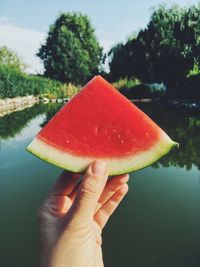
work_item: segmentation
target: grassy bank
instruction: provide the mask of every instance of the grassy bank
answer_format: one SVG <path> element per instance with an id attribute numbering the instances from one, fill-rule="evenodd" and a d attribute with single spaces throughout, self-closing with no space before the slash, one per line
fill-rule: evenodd
<path id="1" fill-rule="evenodd" d="M 199 72 L 192 71 L 190 75 L 181 81 L 168 85 L 161 83 L 153 82 L 155 83 L 141 83 L 138 79 L 132 78 L 134 79 L 121 79 L 113 83 L 113 86 L 117 88 L 120 92 L 128 98 L 131 99 L 152 98 L 150 99 L 164 98 L 177 99 L 189 101 L 198 101 L 199 103 L 200 97 L 200 76 Z"/>
<path id="2" fill-rule="evenodd" d="M 141 81 L 135 78 L 127 79 L 126 77 L 125 79 L 121 79 L 113 83 L 113 86 L 119 90 L 123 95 L 130 99 L 143 99 L 147 98 L 152 99 L 160 98 L 165 96 L 166 90 L 165 86 L 162 84 L 155 83 L 151 84 L 142 84 Z"/>
<path id="3" fill-rule="evenodd" d="M 32 95 L 41 97 L 54 98 L 69 98 L 79 91 L 79 87 L 72 84 L 65 84 L 46 78 L 39 76 L 29 75 L 13 68 L 5 65 L 0 65 L 0 98 L 2 99 L 7 98 L 11 98 L 19 96 L 23 96 Z"/>
<path id="4" fill-rule="evenodd" d="M 136 86 L 140 84 L 141 84 L 140 80 L 139 80 L 135 78 L 130 79 L 126 78 L 122 79 L 120 79 L 117 81 L 113 83 L 112 83 L 114 87 L 120 91 L 126 89 L 132 89 Z"/>
<path id="5" fill-rule="evenodd" d="M 74 95 L 80 90 L 80 86 L 76 86 L 70 83 L 66 84 L 53 80 L 40 76 L 33 75 L 29 75 L 23 72 L 18 69 L 8 66 L 0 64 L 0 99 L 17 97 L 33 95 L 42 98 L 54 99 L 59 98 L 70 98 Z M 166 95 L 166 90 L 162 84 L 141 84 L 140 80 L 133 78 L 129 79 L 125 78 L 117 81 L 113 82 L 113 86 L 119 90 L 125 96 L 130 99 L 134 99 L 149 98 L 153 99 L 167 96 Z M 187 88 L 184 90 L 182 89 L 180 95 L 183 95 L 183 91 L 186 93 L 191 92 L 195 91 L 196 95 L 198 94 L 196 84 L 200 84 L 199 81 L 199 75 L 198 75 L 186 79 L 191 82 L 189 87 L 195 89 L 192 91 L 187 89 L 188 87 L 186 83 L 180 88 Z M 177 89 L 172 91 L 180 92 L 181 91 Z M 168 95 L 171 95 L 169 88 Z"/>

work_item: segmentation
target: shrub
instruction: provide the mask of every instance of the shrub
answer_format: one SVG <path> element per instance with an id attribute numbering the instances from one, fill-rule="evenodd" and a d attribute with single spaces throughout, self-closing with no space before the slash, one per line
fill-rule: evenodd
<path id="1" fill-rule="evenodd" d="M 34 95 L 43 97 L 44 96 L 48 97 L 48 95 L 54 98 L 70 97 L 78 91 L 78 88 L 71 84 L 67 85 L 57 81 L 42 77 L 43 76 L 29 75 L 24 73 L 9 66 L 4 65 L 0 64 L 0 98 L 12 98 L 18 96 Z"/>
<path id="2" fill-rule="evenodd" d="M 120 90 L 125 89 L 130 89 L 137 85 L 139 85 L 141 83 L 138 79 L 134 78 L 130 79 L 126 78 L 122 79 L 121 79 L 116 82 L 113 83 L 113 85 L 116 89 Z"/>

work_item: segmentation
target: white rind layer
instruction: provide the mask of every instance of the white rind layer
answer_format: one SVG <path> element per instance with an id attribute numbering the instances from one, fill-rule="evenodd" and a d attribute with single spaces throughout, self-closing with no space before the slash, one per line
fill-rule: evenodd
<path id="1" fill-rule="evenodd" d="M 119 158 L 101 158 L 103 160 L 107 162 L 109 175 L 115 175 L 129 172 L 138 170 L 150 165 L 161 157 L 169 152 L 173 147 L 179 145 L 172 141 L 169 136 L 162 132 L 159 141 L 150 149 L 146 151 L 141 152 L 131 156 L 127 156 Z M 37 137 L 35 137 L 32 142 L 28 145 L 26 149 L 32 153 L 42 159 L 59 167 L 73 172 L 82 173 L 84 172 L 90 163 L 96 159 L 100 159 L 100 158 L 90 157 L 77 156 L 72 154 L 68 152 L 62 151 L 46 143 Z"/>

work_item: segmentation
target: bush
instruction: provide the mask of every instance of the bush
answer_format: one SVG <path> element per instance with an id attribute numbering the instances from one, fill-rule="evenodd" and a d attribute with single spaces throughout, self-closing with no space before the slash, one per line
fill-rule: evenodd
<path id="1" fill-rule="evenodd" d="M 40 95 L 41 97 L 45 96 L 48 97 L 48 95 L 54 98 L 70 97 L 78 91 L 78 88 L 71 84 L 67 85 L 60 82 L 56 81 L 46 78 L 40 76 L 28 75 L 9 66 L 1 65 L 0 63 L 0 98 L 12 98 L 18 96 L 34 95 L 36 96 Z"/>
<path id="2" fill-rule="evenodd" d="M 120 89 L 120 92 L 128 98 L 133 99 L 137 99 L 148 98 L 152 99 L 159 98 L 165 96 L 165 87 L 159 86 L 155 86 L 158 84 L 140 84 L 130 88 L 124 88 Z"/>
<path id="3" fill-rule="evenodd" d="M 122 79 L 121 79 L 116 82 L 113 83 L 113 85 L 116 89 L 121 90 L 126 89 L 130 89 L 137 85 L 139 85 L 141 83 L 138 79 L 134 78 L 130 79 L 126 78 Z"/>

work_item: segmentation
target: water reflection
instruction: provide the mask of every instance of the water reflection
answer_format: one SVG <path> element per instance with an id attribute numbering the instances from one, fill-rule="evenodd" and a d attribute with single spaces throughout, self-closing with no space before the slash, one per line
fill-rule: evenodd
<path id="1" fill-rule="evenodd" d="M 56 105 L 51 105 L 46 112 L 46 117 L 42 124 L 39 126 L 44 127 L 48 122 L 56 113 L 62 106 L 62 104 L 54 104 Z"/>
<path id="2" fill-rule="evenodd" d="M 200 120 L 199 115 L 190 114 L 177 109 L 170 109 L 162 106 L 146 104 L 140 107 L 159 124 L 172 138 L 180 143 L 180 147 L 162 159 L 152 167 L 147 168 L 130 175 L 129 192 L 122 204 L 112 218 L 105 229 L 103 239 L 103 245 L 105 265 L 119 267 L 124 266 L 128 267 L 137 266 L 161 267 L 165 266 L 176 267 L 195 267 L 200 266 L 199 246 L 200 232 L 200 203 L 199 170 L 193 165 L 199 166 L 199 141 Z M 8 115 L 0 119 L 0 140 L 2 144 L 0 156 L 0 213 L 7 215 L 1 217 L 0 248 L 2 266 L 30 267 L 39 266 L 38 260 L 39 250 L 37 237 L 36 216 L 36 209 L 42 202 L 45 196 L 60 173 L 60 169 L 37 158 L 26 152 L 25 148 L 38 130 L 52 117 L 60 106 L 54 105 L 39 105 L 26 110 Z M 189 169 L 193 166 L 189 172 L 182 168 L 176 168 L 183 166 Z M 161 166 L 176 166 L 167 168 Z M 113 251 L 116 252 L 113 258 Z M 5 140 L 10 137 L 16 137 Z"/>
<path id="3" fill-rule="evenodd" d="M 188 170 L 192 169 L 192 165 L 195 165 L 199 170 L 200 168 L 200 117 L 200 113 L 193 114 L 185 111 L 178 108 L 164 107 L 160 105 L 147 104 L 139 106 L 163 129 L 164 129 L 171 138 L 179 143 L 180 147 L 174 150 L 170 153 L 162 158 L 152 166 L 159 167 L 160 164 L 164 167 L 174 166 L 183 168 L 184 167 Z"/>
<path id="4" fill-rule="evenodd" d="M 48 119 L 49 114 L 55 114 L 58 109 L 59 109 L 61 105 L 59 104 L 50 104 L 46 105 L 42 104 L 38 104 L 30 108 L 19 111 L 14 112 L 4 116 L 0 118 L 0 139 L 6 139 L 14 137 L 22 131 L 27 125 L 30 120 L 41 114 L 46 113 L 46 118 Z"/>
<path id="5" fill-rule="evenodd" d="M 192 169 L 192 165 L 195 165 L 199 170 L 200 168 L 200 114 L 190 114 L 184 111 L 177 108 L 171 108 L 153 104 L 140 104 L 139 107 L 163 128 L 169 135 L 172 139 L 180 143 L 180 148 L 173 151 L 153 165 L 153 167 L 158 168 L 160 165 L 166 167 L 172 166 L 179 167 L 183 168 L 184 167 L 188 170 Z M 40 114 L 46 114 L 45 120 L 42 122 L 41 126 L 44 126 L 51 118 L 60 108 L 63 104 L 49 104 L 47 105 L 41 104 L 32 107 L 28 109 L 20 111 L 7 115 L 0 119 L 0 139 L 5 139 L 13 137 L 21 131 L 27 124 L 30 120 L 34 118 Z"/>

